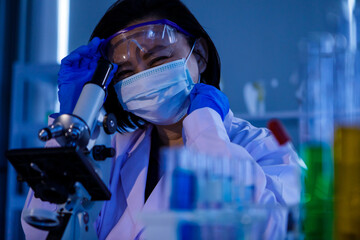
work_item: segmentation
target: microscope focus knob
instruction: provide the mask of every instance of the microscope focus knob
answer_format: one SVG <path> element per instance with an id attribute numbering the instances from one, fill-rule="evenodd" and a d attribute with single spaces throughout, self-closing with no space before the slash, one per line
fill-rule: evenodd
<path id="1" fill-rule="evenodd" d="M 108 113 L 104 118 L 103 123 L 104 131 L 108 134 L 112 134 L 116 132 L 117 126 L 117 121 L 115 115 L 112 113 Z"/>
<path id="2" fill-rule="evenodd" d="M 92 153 L 94 160 L 101 161 L 105 160 L 107 158 L 116 156 L 115 155 L 115 149 L 110 147 L 111 148 L 108 148 L 104 145 L 95 145 L 92 150 Z"/>

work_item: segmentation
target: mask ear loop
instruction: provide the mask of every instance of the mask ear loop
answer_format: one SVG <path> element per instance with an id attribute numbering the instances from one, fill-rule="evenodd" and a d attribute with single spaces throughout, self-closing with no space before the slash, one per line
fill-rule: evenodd
<path id="1" fill-rule="evenodd" d="M 187 57 L 186 56 L 185 65 L 186 65 L 188 60 L 193 52 L 194 49 L 197 42 L 197 39 L 196 39 Z M 201 81 L 201 75 L 199 72 L 198 83 L 202 82 Z"/>
<path id="2" fill-rule="evenodd" d="M 196 39 L 189 53 L 186 58 L 185 63 L 186 64 L 191 55 L 192 54 L 196 44 L 197 40 L 198 39 Z"/>

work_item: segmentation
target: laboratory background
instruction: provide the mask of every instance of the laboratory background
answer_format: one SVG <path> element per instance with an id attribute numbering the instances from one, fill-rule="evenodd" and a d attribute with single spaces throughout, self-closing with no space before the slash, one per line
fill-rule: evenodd
<path id="1" fill-rule="evenodd" d="M 360 28 L 359 7 L 355 0 L 183 0 L 213 40 L 221 58 L 221 88 L 229 98 L 231 108 L 235 115 L 248 121 L 258 127 L 266 127 L 269 120 L 276 118 L 280 120 L 291 138 L 292 144 L 307 166 L 307 179 L 301 183 L 312 185 L 315 189 L 307 188 L 303 203 L 315 201 L 301 207 L 308 208 L 308 217 L 315 207 L 318 211 L 313 219 L 302 221 L 298 234 L 305 237 L 304 228 L 319 224 L 314 231 L 319 231 L 320 239 L 338 239 L 335 232 L 337 221 L 332 218 L 348 211 L 356 212 L 350 221 L 345 215 L 344 221 L 354 225 L 348 239 L 360 239 L 359 230 L 355 227 L 360 225 L 360 190 L 356 187 L 360 182 L 355 171 L 360 170 L 359 161 L 354 160 L 355 154 L 360 153 L 356 146 L 360 144 L 360 124 L 358 116 L 360 108 L 359 72 L 357 48 L 360 37 L 357 33 Z M 4 155 L 7 149 L 40 147 L 44 144 L 37 138 L 38 130 L 47 125 L 47 116 L 59 110 L 57 95 L 57 74 L 61 59 L 79 46 L 87 44 L 92 30 L 114 0 L 0 0 L 0 7 L 0 154 L 0 239 L 25 239 L 21 226 L 20 217 L 28 189 L 26 183 L 18 182 L 16 173 Z M 341 183 L 337 178 L 337 169 L 346 169 L 347 183 Z M 339 201 L 341 206 L 333 206 L 334 192 L 343 196 Z M 340 149 L 334 161 L 334 146 L 337 142 Z M 354 189 L 343 189 L 341 184 L 350 184 Z M 355 201 L 349 204 L 343 199 L 350 196 Z M 337 157 L 349 166 L 337 165 Z M 315 191 L 321 192 L 316 197 Z M 342 205 L 349 205 L 347 210 Z M 341 159 L 345 156 L 351 160 Z"/>

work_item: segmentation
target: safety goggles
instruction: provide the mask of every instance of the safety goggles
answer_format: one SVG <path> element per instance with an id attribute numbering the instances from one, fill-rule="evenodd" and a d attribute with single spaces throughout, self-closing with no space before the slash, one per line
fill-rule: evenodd
<path id="1" fill-rule="evenodd" d="M 179 32 L 187 37 L 195 38 L 194 36 L 183 29 L 176 24 L 166 19 L 160 19 L 162 20 L 151 21 L 142 23 L 128 27 L 117 32 L 101 43 L 100 48 L 102 56 L 114 63 L 120 62 L 128 60 L 135 51 L 132 49 L 139 49 L 144 54 L 154 51 L 165 49 L 175 44 L 179 39 Z"/>

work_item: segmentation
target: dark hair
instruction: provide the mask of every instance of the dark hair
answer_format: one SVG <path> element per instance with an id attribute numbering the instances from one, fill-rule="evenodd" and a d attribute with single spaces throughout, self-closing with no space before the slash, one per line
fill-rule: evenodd
<path id="1" fill-rule="evenodd" d="M 135 21 L 148 17 L 156 17 L 170 20 L 193 35 L 196 39 L 201 38 L 205 39 L 208 49 L 208 58 L 206 70 L 201 74 L 200 81 L 213 86 L 219 89 L 220 75 L 220 60 L 216 49 L 210 37 L 185 5 L 179 0 L 119 0 L 112 5 L 107 11 L 95 28 L 90 39 L 97 37 L 105 39 Z M 105 109 L 109 112 L 114 113 L 118 121 L 118 126 L 122 132 L 127 132 L 127 128 L 142 127 L 143 120 L 135 115 L 124 110 L 117 99 L 116 93 L 112 83 L 108 88 L 108 96 L 104 105 Z"/>

